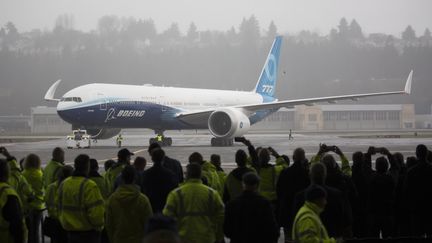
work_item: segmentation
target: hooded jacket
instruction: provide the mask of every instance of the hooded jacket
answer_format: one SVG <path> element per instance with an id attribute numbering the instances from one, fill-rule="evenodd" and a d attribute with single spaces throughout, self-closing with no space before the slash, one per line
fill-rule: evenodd
<path id="1" fill-rule="evenodd" d="M 139 187 L 134 184 L 124 184 L 119 186 L 116 190 L 110 197 L 107 202 L 106 219 L 106 230 L 111 243 L 142 243 L 144 236 L 144 231 L 147 221 L 153 214 L 151 205 L 149 200 L 145 195 L 140 192 Z"/>

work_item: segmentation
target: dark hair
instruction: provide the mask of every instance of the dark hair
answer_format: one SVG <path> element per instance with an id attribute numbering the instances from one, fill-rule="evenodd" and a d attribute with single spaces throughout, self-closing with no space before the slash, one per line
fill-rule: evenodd
<path id="1" fill-rule="evenodd" d="M 289 167 L 290 164 L 290 158 L 286 155 L 281 155 L 281 156 L 285 162 Z"/>
<path id="2" fill-rule="evenodd" d="M 260 180 L 259 176 L 252 172 L 248 172 L 243 175 L 242 180 L 243 183 L 248 186 L 252 186 L 259 185 Z"/>
<path id="3" fill-rule="evenodd" d="M 58 162 L 64 162 L 59 160 L 64 160 L 64 150 L 62 148 L 58 147 L 57 147 L 55 148 L 54 148 L 52 152 L 52 156 L 53 160 L 57 161 Z"/>
<path id="4" fill-rule="evenodd" d="M 88 173 L 90 168 L 90 158 L 88 155 L 84 154 L 81 154 L 77 156 L 74 161 L 74 166 L 76 171 L 84 173 Z"/>
<path id="5" fill-rule="evenodd" d="M 212 154 L 210 157 L 210 161 L 215 165 L 220 166 L 221 164 L 221 159 L 220 155 L 216 154 Z"/>
<path id="6" fill-rule="evenodd" d="M 111 159 L 110 159 L 108 160 L 104 163 L 104 167 L 105 171 L 109 171 L 107 170 L 109 169 L 115 164 L 117 163 L 113 160 Z"/>
<path id="7" fill-rule="evenodd" d="M 312 184 L 324 185 L 327 175 L 327 170 L 323 163 L 314 163 L 311 167 L 309 173 L 310 179 Z"/>
<path id="8" fill-rule="evenodd" d="M 269 163 L 270 159 L 270 153 L 268 149 L 264 148 L 262 149 L 261 149 L 258 155 L 259 156 L 259 160 L 262 165 L 265 165 Z"/>
<path id="9" fill-rule="evenodd" d="M 416 155 L 418 159 L 423 159 L 423 160 L 427 158 L 428 153 L 428 149 L 427 148 L 424 144 L 419 144 L 416 148 Z"/>
<path id="10" fill-rule="evenodd" d="M 382 157 L 377 158 L 375 162 L 375 166 L 377 173 L 382 174 L 386 173 L 389 167 L 387 159 L 385 157 L 381 156 Z"/>
<path id="11" fill-rule="evenodd" d="M 9 166 L 7 161 L 3 159 L 0 159 L 0 182 L 7 182 L 10 172 Z"/>
<path id="12" fill-rule="evenodd" d="M 69 165 L 66 165 L 64 166 L 58 171 L 56 176 L 57 176 L 58 181 L 61 182 L 65 179 L 71 176 L 73 172 L 73 167 Z"/>
<path id="13" fill-rule="evenodd" d="M 302 163 L 305 159 L 305 152 L 303 148 L 296 148 L 293 153 L 293 162 L 296 163 Z"/>
<path id="14" fill-rule="evenodd" d="M 201 165 L 197 163 L 191 163 L 186 166 L 187 176 L 188 179 L 201 179 L 201 173 L 202 173 L 201 169 Z"/>
<path id="15" fill-rule="evenodd" d="M 153 149 L 157 148 L 161 148 L 161 146 L 157 143 L 151 143 L 148 148 L 148 153 L 151 154 Z"/>
<path id="16" fill-rule="evenodd" d="M 197 163 L 202 164 L 203 162 L 203 156 L 198 152 L 193 152 L 189 157 L 189 163 Z"/>
<path id="17" fill-rule="evenodd" d="M 122 170 L 121 175 L 121 177 L 125 185 L 126 184 L 133 184 L 135 182 L 136 176 L 136 170 L 133 166 L 129 165 L 128 165 Z"/>
<path id="18" fill-rule="evenodd" d="M 178 233 L 176 221 L 172 218 L 159 213 L 157 213 L 149 218 L 145 229 L 145 233 L 146 235 L 150 233 L 158 231 L 165 230 L 172 232 L 176 234 Z"/>
<path id="19" fill-rule="evenodd" d="M 97 172 L 99 168 L 98 161 L 96 159 L 92 158 L 88 161 L 90 161 L 90 171 L 95 171 Z"/>
<path id="20" fill-rule="evenodd" d="M 155 163 L 161 163 L 164 157 L 165 157 L 165 153 L 163 149 L 159 148 L 156 148 L 152 150 L 151 155 L 152 161 Z"/>
<path id="21" fill-rule="evenodd" d="M 328 174 L 335 174 L 339 168 L 333 156 L 329 154 L 325 154 L 321 159 L 322 162 L 326 167 Z"/>
<path id="22" fill-rule="evenodd" d="M 235 155 L 235 160 L 236 164 L 240 167 L 244 167 L 246 165 L 247 161 L 247 155 L 245 151 L 241 149 L 237 150 L 237 151 Z"/>
<path id="23" fill-rule="evenodd" d="M 416 157 L 412 156 L 408 156 L 410 157 L 407 157 L 406 162 L 408 170 L 409 169 L 415 166 L 417 163 L 418 162 Z"/>
<path id="24" fill-rule="evenodd" d="M 356 151 L 358 152 L 354 152 L 352 155 L 353 164 L 355 165 L 359 165 L 363 164 L 364 160 L 364 154 L 360 151 Z"/>
<path id="25" fill-rule="evenodd" d="M 144 157 L 138 156 L 137 156 L 134 161 L 133 165 L 137 170 L 140 169 L 144 169 L 147 163 L 147 161 Z"/>
<path id="26" fill-rule="evenodd" d="M 327 197 L 327 193 L 324 188 L 318 185 L 312 185 L 308 187 L 305 192 L 305 197 L 306 201 L 310 201 L 312 202 L 316 200 L 325 198 Z"/>
<path id="27" fill-rule="evenodd" d="M 32 153 L 28 155 L 27 155 L 25 160 L 24 167 L 26 169 L 32 168 L 37 169 L 39 169 L 41 165 L 41 161 L 38 155 Z"/>

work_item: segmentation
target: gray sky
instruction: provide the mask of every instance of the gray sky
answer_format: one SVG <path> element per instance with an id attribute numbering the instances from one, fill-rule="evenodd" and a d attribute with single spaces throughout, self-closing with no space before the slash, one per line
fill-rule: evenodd
<path id="1" fill-rule="evenodd" d="M 400 36 L 401 31 L 410 23 L 418 35 L 422 35 L 426 27 L 432 29 L 432 0 L 151 0 L 12 0 L 0 0 L 0 25 L 4 25 L 8 21 L 15 23 L 19 31 L 25 31 L 33 29 L 52 29 L 56 18 L 60 14 L 72 14 L 75 18 L 75 28 L 87 31 L 96 28 L 98 19 L 102 16 L 112 14 L 124 17 L 149 18 L 153 19 L 159 32 L 165 29 L 173 22 L 177 22 L 182 32 L 185 32 L 191 21 L 195 22 L 199 30 L 226 30 L 233 26 L 237 29 L 243 17 L 248 17 L 253 14 L 257 17 L 261 25 L 261 29 L 267 28 L 270 21 L 274 20 L 281 33 L 303 30 L 312 30 L 326 35 L 331 27 L 336 27 L 341 17 L 345 17 L 350 21 L 354 17 L 366 33 L 382 32 Z"/>

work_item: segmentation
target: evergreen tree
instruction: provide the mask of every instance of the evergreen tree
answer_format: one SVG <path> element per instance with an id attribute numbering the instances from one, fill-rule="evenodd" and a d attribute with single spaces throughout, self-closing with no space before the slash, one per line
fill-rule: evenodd
<path id="1" fill-rule="evenodd" d="M 416 40 L 416 35 L 414 29 L 410 26 L 412 25 L 408 25 L 404 32 L 402 34 L 402 39 L 407 42 L 411 42 L 415 40 Z"/>
<path id="2" fill-rule="evenodd" d="M 193 42 L 197 40 L 199 36 L 199 33 L 198 33 L 196 25 L 192 22 L 190 25 L 188 30 L 187 33 L 186 37 L 188 41 L 193 43 Z"/>
<path id="3" fill-rule="evenodd" d="M 355 19 L 353 19 L 350 24 L 349 29 L 349 33 L 348 35 L 350 39 L 363 39 L 364 37 L 362 31 L 362 29 Z"/>
<path id="4" fill-rule="evenodd" d="M 344 18 L 342 18 L 339 23 L 338 30 L 339 28 L 339 36 L 341 40 L 347 40 L 349 36 L 349 28 L 347 20 Z"/>
<path id="5" fill-rule="evenodd" d="M 273 21 L 271 21 L 269 25 L 267 33 L 267 37 L 270 39 L 273 39 L 276 35 L 277 37 L 277 28 Z"/>

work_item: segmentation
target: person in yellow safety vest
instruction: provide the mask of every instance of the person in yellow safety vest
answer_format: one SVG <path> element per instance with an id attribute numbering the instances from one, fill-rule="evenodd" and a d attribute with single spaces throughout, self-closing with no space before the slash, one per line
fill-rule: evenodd
<path id="1" fill-rule="evenodd" d="M 127 149 L 125 148 L 119 150 L 117 154 L 118 160 L 104 175 L 108 189 L 109 196 L 114 190 L 114 186 L 116 179 L 126 165 L 130 165 L 131 157 L 131 156 L 135 154 L 131 152 Z"/>
<path id="2" fill-rule="evenodd" d="M 30 207 L 30 203 L 35 197 L 34 192 L 31 186 L 26 179 L 22 174 L 17 162 L 15 158 L 10 155 L 6 148 L 0 147 L 1 152 L 5 156 L 9 166 L 10 170 L 10 174 L 8 178 L 8 184 L 12 186 L 16 191 L 19 197 L 22 204 L 22 211 L 24 215 L 27 215 Z"/>
<path id="3" fill-rule="evenodd" d="M 74 163 L 75 169 L 72 176 L 64 180 L 60 185 L 58 191 L 58 214 L 61 225 L 67 232 L 69 243 L 100 242 L 100 233 L 104 225 L 104 214 L 105 212 L 104 201 L 100 192 L 95 182 L 87 178 L 90 168 L 89 155 L 81 154 L 75 158 Z"/>
<path id="4" fill-rule="evenodd" d="M 257 172 L 252 168 L 246 167 L 247 155 L 245 151 L 241 149 L 238 149 L 235 155 L 235 160 L 237 167 L 229 173 L 226 179 L 224 186 L 223 201 L 226 203 L 232 200 L 237 197 L 243 192 L 242 179 L 243 175 L 249 172 Z"/>
<path id="5" fill-rule="evenodd" d="M 333 152 L 340 156 L 341 162 L 341 172 L 347 176 L 351 177 L 352 173 L 351 166 L 350 168 L 349 161 L 340 149 L 340 148 L 334 145 L 332 146 L 328 146 L 325 144 L 320 144 L 318 153 L 313 157 L 311 159 L 310 164 L 316 163 L 321 161 L 321 160 L 326 153 Z"/>
<path id="6" fill-rule="evenodd" d="M 156 141 L 159 143 L 162 143 L 163 141 L 163 135 L 158 134 L 156 137 Z"/>
<path id="7" fill-rule="evenodd" d="M 0 242 L 5 243 L 23 243 L 27 241 L 26 237 L 27 233 L 22 210 L 20 199 L 13 187 L 7 184 L 9 173 L 10 175 L 10 169 L 6 160 L 0 159 Z"/>
<path id="8" fill-rule="evenodd" d="M 224 187 L 226 179 L 226 174 L 222 168 L 221 167 L 221 159 L 220 155 L 216 154 L 212 154 L 210 157 L 210 161 L 212 165 L 216 168 L 216 172 L 218 176 L 219 182 L 219 191 L 218 191 L 221 197 L 223 199 Z"/>
<path id="9" fill-rule="evenodd" d="M 270 153 L 268 149 L 263 148 L 260 152 L 259 157 L 260 164 L 257 170 L 258 174 L 261 178 L 261 182 L 259 187 L 259 191 L 261 195 L 270 201 L 274 205 L 276 205 L 277 196 L 276 191 L 276 187 L 277 181 L 281 171 L 282 171 L 283 167 L 273 165 L 269 163 L 270 159 Z"/>
<path id="10" fill-rule="evenodd" d="M 329 238 L 327 231 L 321 220 L 319 216 L 324 209 L 327 203 L 326 197 L 327 197 L 326 191 L 321 186 L 317 185 L 310 185 L 306 190 L 306 195 L 305 193 L 306 200 L 303 206 L 297 213 L 295 217 L 293 226 L 292 231 L 292 238 L 294 242 L 303 243 L 317 243 L 321 242 L 328 243 L 334 243 L 339 242 L 333 238 Z"/>
<path id="11" fill-rule="evenodd" d="M 203 157 L 200 153 L 196 152 L 193 152 L 189 157 L 189 163 L 197 163 L 201 165 L 202 171 L 202 176 L 204 179 L 204 184 L 206 184 L 218 192 L 220 192 L 222 187 L 220 183 L 218 173 L 217 175 L 216 167 L 211 163 L 207 161 L 204 161 Z"/>
<path id="12" fill-rule="evenodd" d="M 107 186 L 105 178 L 100 175 L 98 171 L 99 170 L 99 166 L 97 160 L 92 158 L 91 160 L 90 158 L 90 166 L 89 179 L 93 180 L 97 185 L 100 191 L 102 196 L 104 199 L 105 200 L 107 199 L 109 195 L 108 186 Z"/>
<path id="13" fill-rule="evenodd" d="M 43 180 L 45 189 L 48 185 L 49 185 L 57 180 L 57 174 L 60 169 L 64 166 L 64 160 L 65 160 L 64 156 L 65 154 L 63 149 L 59 147 L 57 147 L 53 150 L 52 154 L 52 158 L 48 163 L 44 169 L 43 172 Z"/>
<path id="14" fill-rule="evenodd" d="M 73 166 L 65 165 L 58 170 L 57 176 L 57 180 L 49 185 L 48 186 L 45 193 L 45 202 L 48 214 L 48 217 L 45 218 L 44 221 L 51 221 L 50 227 L 53 227 L 49 230 L 52 235 L 48 235 L 53 243 L 58 243 L 67 242 L 67 235 L 65 230 L 61 226 L 60 222 L 58 218 L 58 188 L 62 181 L 67 178 L 71 176 L 73 172 Z"/>
<path id="15" fill-rule="evenodd" d="M 123 184 L 119 186 L 113 194 L 109 198 L 107 202 L 106 217 L 106 230 L 110 243 L 142 243 L 144 236 L 144 230 L 148 220 L 153 214 L 152 208 L 149 199 L 145 195 L 140 192 L 140 188 L 134 183 L 138 175 L 134 166 L 128 165 L 123 170 L 121 173 Z"/>
<path id="16" fill-rule="evenodd" d="M 44 199 L 43 173 L 41 169 L 41 162 L 39 157 L 35 154 L 28 154 L 25 159 L 23 175 L 31 186 L 34 191 L 35 195 L 35 199 L 30 202 L 30 209 L 29 214 L 26 218 L 26 222 L 29 233 L 28 238 L 30 243 L 36 242 L 36 243 L 40 241 L 40 233 L 39 229 L 42 218 L 42 213 L 45 208 Z"/>
<path id="17" fill-rule="evenodd" d="M 123 145 L 122 144 L 123 138 L 121 134 L 119 134 L 116 139 L 116 143 L 119 148 Z"/>
<path id="18" fill-rule="evenodd" d="M 223 242 L 224 205 L 218 193 L 211 188 L 204 185 L 201 180 L 201 166 L 196 163 L 187 164 L 187 179 L 183 185 L 168 194 L 167 202 L 163 211 L 164 215 L 175 218 L 178 224 L 179 234 L 183 242 L 198 243 Z"/>

